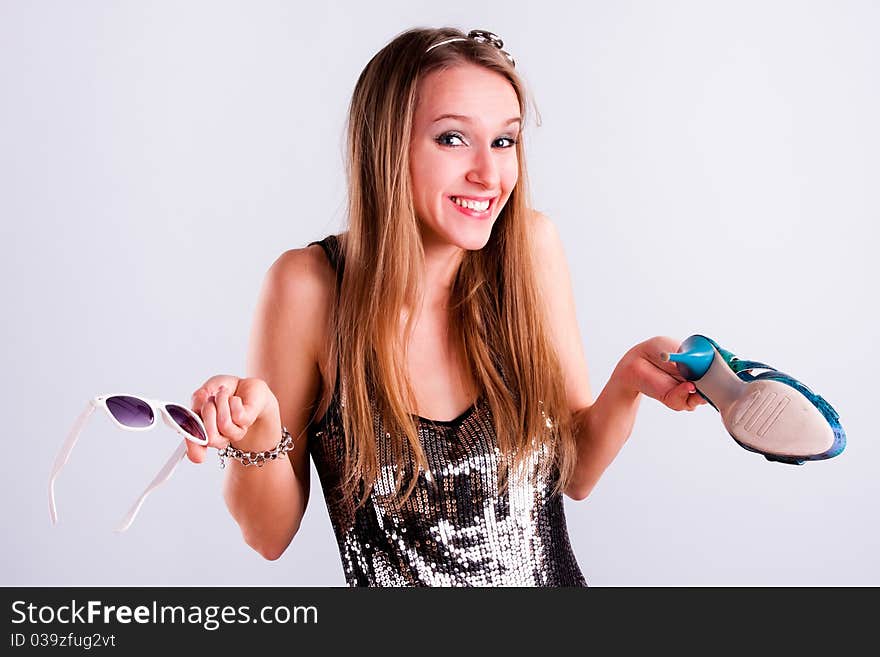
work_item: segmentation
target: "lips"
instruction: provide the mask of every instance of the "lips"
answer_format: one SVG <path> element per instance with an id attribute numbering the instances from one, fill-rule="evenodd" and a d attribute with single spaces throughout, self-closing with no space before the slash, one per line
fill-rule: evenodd
<path id="1" fill-rule="evenodd" d="M 450 196 L 449 199 L 451 204 L 461 213 L 472 218 L 485 219 L 491 217 L 495 205 L 497 201 L 497 197 L 486 197 L 482 199 L 475 197 L 460 197 Z M 455 203 L 454 198 L 463 198 L 469 200 L 490 200 L 490 204 L 485 211 L 477 211 L 466 208 Z"/>
<path id="2" fill-rule="evenodd" d="M 460 199 L 478 201 L 494 200 L 495 196 L 482 197 L 478 197 L 459 195 L 451 195 L 450 198 L 453 199 L 457 198 Z"/>

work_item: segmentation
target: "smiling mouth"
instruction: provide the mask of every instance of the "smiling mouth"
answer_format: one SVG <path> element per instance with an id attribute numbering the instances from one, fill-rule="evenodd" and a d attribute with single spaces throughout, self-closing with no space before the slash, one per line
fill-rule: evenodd
<path id="1" fill-rule="evenodd" d="M 479 201 L 462 197 L 450 196 L 449 198 L 454 205 L 459 209 L 468 213 L 472 213 L 476 215 L 484 215 L 492 210 L 498 197 L 492 197 L 488 199 L 484 199 Z"/>

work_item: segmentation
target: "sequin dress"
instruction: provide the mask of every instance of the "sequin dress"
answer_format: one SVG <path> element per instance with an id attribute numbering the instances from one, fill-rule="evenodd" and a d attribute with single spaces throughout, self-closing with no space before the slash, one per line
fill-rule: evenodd
<path id="1" fill-rule="evenodd" d="M 419 472 L 417 485 L 408 501 L 398 510 L 386 503 L 393 488 L 392 466 L 384 466 L 366 504 L 356 511 L 356 496 L 342 493 L 339 486 L 344 455 L 344 440 L 339 385 L 323 418 L 309 427 L 309 451 L 318 472 L 338 546 L 347 583 L 352 586 L 587 586 L 569 542 L 562 496 L 550 494 L 559 474 L 545 450 L 534 453 L 523 470 L 511 475 L 508 491 L 501 495 L 498 486 L 498 451 L 491 411 L 482 398 L 452 421 L 436 421 L 417 416 L 419 438 L 430 468 Z M 319 242 L 339 275 L 343 269 L 338 238 L 332 235 Z M 373 420 L 381 463 L 390 463 L 389 436 L 378 419 Z"/>

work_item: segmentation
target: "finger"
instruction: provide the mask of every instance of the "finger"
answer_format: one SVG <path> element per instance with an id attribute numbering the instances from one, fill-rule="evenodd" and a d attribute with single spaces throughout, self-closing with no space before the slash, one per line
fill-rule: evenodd
<path id="1" fill-rule="evenodd" d="M 692 410 L 689 406 L 689 398 L 695 394 L 690 391 L 695 388 L 691 382 L 686 381 L 670 388 L 667 392 L 662 401 L 666 405 L 670 408 L 677 411 Z"/>
<path id="2" fill-rule="evenodd" d="M 249 378 L 240 380 L 234 394 L 241 400 L 243 408 L 251 424 L 255 421 L 259 413 L 265 406 L 267 399 L 267 386 L 261 379 Z"/>
<path id="3" fill-rule="evenodd" d="M 254 418 L 251 417 L 252 414 L 246 408 L 240 396 L 231 396 L 229 402 L 230 414 L 233 422 L 238 426 L 247 429 L 253 424 Z"/>
<path id="4" fill-rule="evenodd" d="M 194 392 L 191 397 L 191 409 L 197 413 L 200 412 L 205 402 L 210 395 L 211 394 L 205 386 L 203 386 Z"/>
<path id="5" fill-rule="evenodd" d="M 218 430 L 221 436 L 228 441 L 231 442 L 241 440 L 244 436 L 247 430 L 234 423 L 231 417 L 231 411 L 229 403 L 230 395 L 230 391 L 224 386 L 220 386 L 215 397 L 215 404 L 217 412 L 216 421 Z"/>
<path id="6" fill-rule="evenodd" d="M 689 396 L 689 398 L 687 401 L 688 406 L 688 410 L 695 410 L 698 406 L 703 405 L 707 403 L 705 399 L 698 393 L 695 392 Z"/>
<path id="7" fill-rule="evenodd" d="M 186 440 L 187 456 L 192 463 L 203 463 L 207 451 L 206 447 L 198 444 L 190 440 Z"/>
<path id="8" fill-rule="evenodd" d="M 257 420 L 262 413 L 271 405 L 278 403 L 271 391 L 263 380 L 255 378 L 239 379 L 234 391 L 234 396 L 230 398 L 230 410 L 235 424 L 247 431 Z"/>
<path id="9" fill-rule="evenodd" d="M 651 346 L 643 351 L 647 359 L 658 368 L 674 377 L 677 381 L 682 381 L 683 378 L 676 363 L 672 361 L 663 359 L 664 354 L 674 353 L 678 351 L 680 343 L 672 338 L 665 336 L 657 336 L 646 343 Z"/>
<path id="10" fill-rule="evenodd" d="M 208 434 L 208 446 L 214 447 L 218 449 L 222 449 L 227 445 L 228 441 L 223 439 L 218 430 L 216 421 L 217 413 L 214 396 L 211 396 L 205 401 L 200 412 L 206 430 Z"/>
<path id="11" fill-rule="evenodd" d="M 199 463 L 203 462 L 207 451 L 206 447 L 189 440 L 186 441 L 187 456 L 192 463 Z M 201 417 L 201 411 L 209 395 L 207 388 L 203 387 L 193 393 L 191 397 L 191 409 Z"/>
<path id="12" fill-rule="evenodd" d="M 686 380 L 682 385 L 685 388 L 683 401 L 685 410 L 689 411 L 693 411 L 699 403 L 701 398 L 694 383 Z"/>
<path id="13" fill-rule="evenodd" d="M 215 375 L 206 380 L 199 389 L 194 392 L 192 396 L 192 409 L 198 411 L 202 406 L 209 396 L 215 395 L 220 386 L 224 386 L 229 389 L 234 390 L 239 379 L 231 375 Z"/>

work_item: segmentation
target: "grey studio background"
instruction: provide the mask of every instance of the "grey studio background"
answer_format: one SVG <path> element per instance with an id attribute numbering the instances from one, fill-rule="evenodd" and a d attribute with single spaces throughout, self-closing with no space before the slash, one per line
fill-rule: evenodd
<path id="1" fill-rule="evenodd" d="M 148 434 L 117 431 L 105 415 L 94 413 L 57 484 L 59 525 L 49 525 L 46 482 L 57 450 L 90 396 L 127 391 L 188 404 L 192 391 L 215 372 L 243 375 L 248 334 L 262 276 L 280 253 L 342 229 L 345 194 L 342 160 L 346 106 L 358 75 L 371 56 L 400 31 L 416 25 L 490 29 L 501 35 L 536 99 L 543 125 L 530 124 L 525 135 L 536 207 L 552 217 L 565 241 L 594 394 L 598 394 L 627 348 L 654 335 L 707 334 L 741 356 L 768 362 L 802 380 L 837 407 L 850 442 L 842 456 L 798 467 L 772 463 L 735 445 L 711 407 L 678 414 L 645 397 L 631 438 L 587 501 L 565 500 L 571 541 L 586 578 L 593 586 L 722 585 L 880 585 L 876 409 L 878 232 L 880 6 L 872 2 L 425 2 L 410 0 L 320 6 L 293 2 L 0 2 L 0 186 L 3 374 L 2 585 L 344 585 L 341 564 L 317 476 L 302 529 L 281 559 L 267 562 L 245 544 L 221 497 L 221 475 L 213 449 L 204 465 L 182 462 L 172 479 L 152 494 L 129 532 L 115 535 L 112 529 L 177 443 L 176 435 L 163 425 Z"/>

